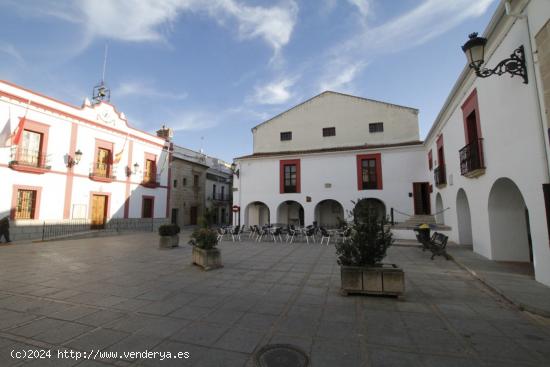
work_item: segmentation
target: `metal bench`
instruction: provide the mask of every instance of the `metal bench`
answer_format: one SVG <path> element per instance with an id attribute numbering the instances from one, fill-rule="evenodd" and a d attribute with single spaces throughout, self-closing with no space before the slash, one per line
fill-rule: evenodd
<path id="1" fill-rule="evenodd" d="M 433 260 L 435 256 L 444 256 L 448 261 L 450 258 L 446 251 L 446 247 L 448 239 L 448 236 L 442 234 L 437 232 L 434 232 L 433 236 L 427 244 L 429 249 L 432 253 L 431 260 Z M 423 246 L 425 245 L 423 242 Z"/>

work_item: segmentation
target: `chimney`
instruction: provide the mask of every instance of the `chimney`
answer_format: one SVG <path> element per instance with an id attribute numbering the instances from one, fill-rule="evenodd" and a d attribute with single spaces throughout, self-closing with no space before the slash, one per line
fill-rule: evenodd
<path id="1" fill-rule="evenodd" d="M 173 130 L 170 128 L 168 128 L 164 125 L 162 125 L 162 128 L 156 131 L 157 135 L 157 136 L 162 138 L 166 140 L 167 141 L 171 141 L 173 137 Z"/>

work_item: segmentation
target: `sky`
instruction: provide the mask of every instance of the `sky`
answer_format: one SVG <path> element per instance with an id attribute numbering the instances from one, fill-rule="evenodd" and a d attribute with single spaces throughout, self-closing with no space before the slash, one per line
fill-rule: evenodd
<path id="1" fill-rule="evenodd" d="M 79 106 L 101 80 L 106 46 L 108 50 L 104 81 L 111 90 L 111 103 L 126 115 L 131 126 L 153 133 L 163 124 L 174 129 L 174 143 L 226 160 L 252 153 L 252 127 L 328 89 L 368 98 L 418 108 L 421 139 L 427 133 L 466 62 L 460 47 L 472 31 L 484 31 L 499 0 L 117 0 L 0 0 L 0 78 L 72 104 Z"/>

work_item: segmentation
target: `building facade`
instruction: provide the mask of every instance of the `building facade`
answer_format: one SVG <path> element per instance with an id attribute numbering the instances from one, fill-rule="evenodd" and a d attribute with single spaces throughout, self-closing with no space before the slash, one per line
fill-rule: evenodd
<path id="1" fill-rule="evenodd" d="M 171 222 L 180 226 L 197 225 L 200 217 L 204 215 L 205 211 L 205 197 L 206 175 L 208 167 L 205 156 L 189 149 L 174 145 L 171 166 L 171 186 L 170 209 L 170 216 Z"/>
<path id="2" fill-rule="evenodd" d="M 418 122 L 416 109 L 333 92 L 325 92 L 253 128 L 254 150 L 253 154 L 235 159 L 233 202 L 240 210 L 238 218 L 240 224 L 250 225 L 272 223 L 309 225 L 315 222 L 328 227 L 337 226 L 340 221 L 347 220 L 354 201 L 364 198 L 369 199 L 369 205 L 381 215 L 389 214 L 391 207 L 403 212 L 429 213 L 428 167 L 424 155 L 424 146 L 419 139 Z"/>
<path id="3" fill-rule="evenodd" d="M 500 261 L 532 262 L 534 269 L 535 279 L 550 286 L 549 210 L 550 206 L 549 176 L 548 113 L 550 106 L 550 2 L 542 0 L 520 1 L 510 1 L 509 9 L 501 2 L 483 36 L 488 40 L 485 50 L 485 65 L 491 69 L 523 45 L 527 72 L 527 84 L 520 75 L 510 78 L 510 74 L 480 78 L 468 66 L 462 72 L 425 140 L 427 160 L 431 168 L 431 180 L 433 184 L 432 203 L 434 210 L 450 207 L 437 219 L 451 227 L 450 238 L 457 243 L 472 244 L 474 251 L 490 259 Z"/>
<path id="4" fill-rule="evenodd" d="M 206 207 L 210 211 L 214 223 L 218 225 L 227 225 L 231 223 L 232 218 L 231 214 L 232 196 L 232 180 L 233 174 L 230 164 L 219 159 L 207 156 L 206 161 L 209 167 L 206 173 L 206 186 L 205 190 L 206 202 Z"/>
<path id="5" fill-rule="evenodd" d="M 101 227 L 112 218 L 143 218 L 149 221 L 163 222 L 167 215 L 168 181 L 168 159 L 169 153 L 164 140 L 130 127 L 125 117 L 111 105 L 104 102 L 92 104 L 87 99 L 82 107 L 75 107 L 4 81 L 0 81 L 0 189 L 3 195 L 0 201 L 0 216 L 9 215 L 12 221 L 12 236 L 14 240 L 36 238 L 45 222 L 79 220 L 86 221 L 92 228 Z"/>

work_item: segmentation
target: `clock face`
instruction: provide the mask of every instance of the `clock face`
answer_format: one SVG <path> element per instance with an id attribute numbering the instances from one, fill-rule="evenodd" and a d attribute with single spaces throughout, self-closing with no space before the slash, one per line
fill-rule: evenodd
<path id="1" fill-rule="evenodd" d="M 114 125 L 115 123 L 115 118 L 112 113 L 111 113 L 107 110 L 103 110 L 98 113 L 98 118 L 106 123 Z"/>

